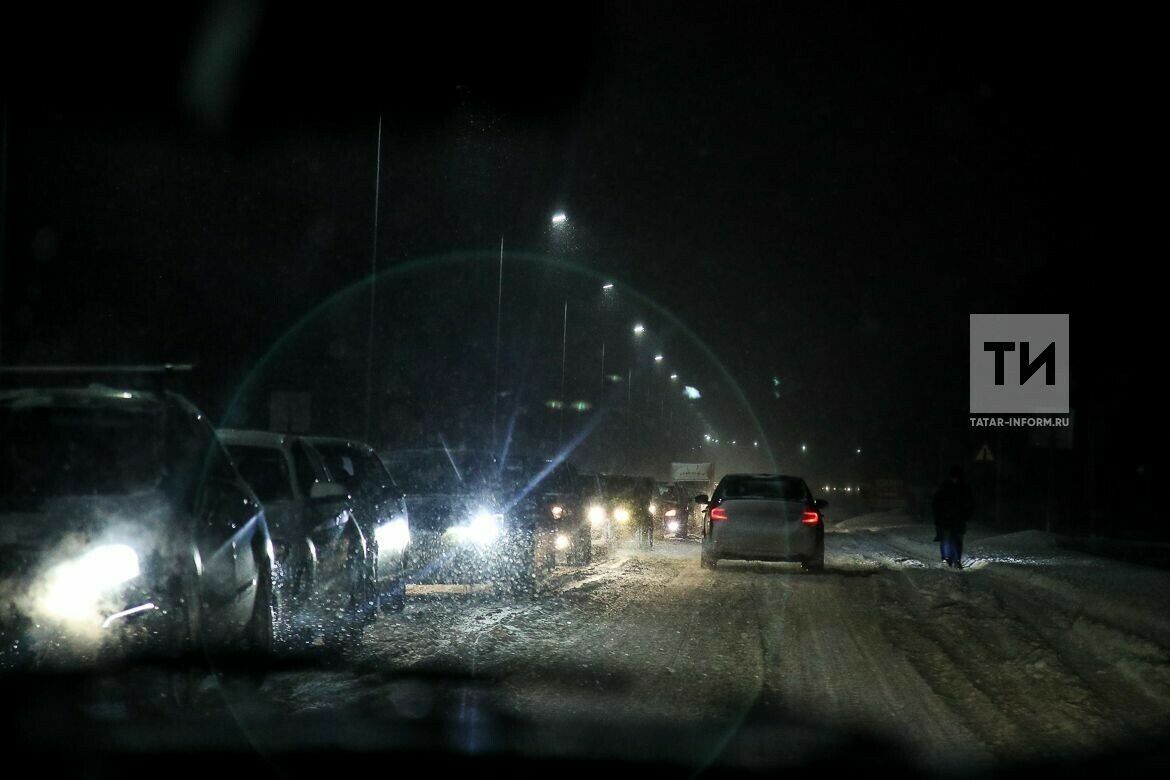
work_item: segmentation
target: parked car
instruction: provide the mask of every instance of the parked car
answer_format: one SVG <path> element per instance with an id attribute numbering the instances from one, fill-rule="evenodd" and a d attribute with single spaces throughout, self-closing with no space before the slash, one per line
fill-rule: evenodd
<path id="1" fill-rule="evenodd" d="M 701 566 L 714 569 L 721 560 L 730 559 L 772 561 L 798 561 L 805 570 L 820 571 L 824 569 L 824 517 L 822 511 L 828 502 L 814 498 L 803 478 L 776 474 L 729 474 L 722 478 L 709 498 L 705 495 L 695 496 L 696 502 L 704 504 Z"/>
<path id="2" fill-rule="evenodd" d="M 264 509 L 249 486 L 241 479 L 204 415 L 183 396 L 162 388 L 145 390 L 95 385 L 69 387 L 63 373 L 22 372 L 30 381 L 18 389 L 0 390 L 0 667 L 91 664 L 128 656 L 160 656 L 177 659 L 240 651 L 262 657 L 272 651 L 274 620 L 273 556 Z"/>
<path id="3" fill-rule="evenodd" d="M 331 478 L 346 487 L 354 504 L 355 515 L 370 548 L 367 558 L 371 566 L 370 579 L 375 588 L 374 598 L 384 611 L 400 611 L 405 607 L 406 579 L 411 534 L 408 510 L 403 492 L 398 488 L 374 449 L 367 444 L 346 439 L 322 437 L 308 437 L 304 440 L 317 452 Z"/>
<path id="4" fill-rule="evenodd" d="M 490 453 L 441 449 L 388 452 L 383 459 L 396 485 L 404 490 L 411 519 L 412 542 L 409 581 L 424 583 L 457 583 L 494 582 L 521 594 L 531 591 L 542 571 L 547 569 L 553 554 L 548 529 L 521 505 L 509 500 L 510 493 L 502 487 L 499 460 Z"/>
<path id="5" fill-rule="evenodd" d="M 282 643 L 292 650 L 321 641 L 330 649 L 339 649 L 356 640 L 373 611 L 373 590 L 365 535 L 357 521 L 348 488 L 331 478 L 318 454 L 302 437 L 290 434 L 245 430 L 222 430 L 218 433 L 244 479 L 251 485 L 264 506 L 276 552 L 277 604 Z"/>

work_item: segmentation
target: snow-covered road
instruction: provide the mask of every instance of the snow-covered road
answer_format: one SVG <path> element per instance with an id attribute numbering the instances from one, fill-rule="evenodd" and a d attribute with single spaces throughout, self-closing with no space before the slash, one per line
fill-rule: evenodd
<path id="1" fill-rule="evenodd" d="M 905 746 L 914 759 L 936 767 L 952 760 L 994 761 L 1061 756 L 1118 745 L 1136 737 L 1166 735 L 1170 721 L 1170 573 L 1064 551 L 1050 536 L 1034 532 L 997 536 L 975 529 L 968 538 L 968 568 L 957 572 L 939 566 L 931 529 L 894 514 L 857 517 L 830 528 L 826 538 L 827 572 L 816 576 L 791 565 L 722 562 L 716 572 L 700 569 L 696 541 L 660 541 L 650 553 L 623 549 L 586 567 L 560 569 L 535 598 L 520 601 L 490 592 L 412 592 L 405 613 L 379 618 L 338 671 L 286 672 L 272 677 L 263 690 L 293 712 L 339 707 L 348 711 L 402 714 L 414 706 L 402 680 L 412 674 L 451 673 L 486 681 L 496 700 L 523 717 L 709 722 L 731 734 L 750 712 L 774 710 L 863 731 Z"/>

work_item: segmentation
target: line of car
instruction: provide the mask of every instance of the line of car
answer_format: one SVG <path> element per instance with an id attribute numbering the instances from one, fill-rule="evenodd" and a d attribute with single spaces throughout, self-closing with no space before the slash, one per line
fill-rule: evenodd
<path id="1" fill-rule="evenodd" d="M 185 397 L 166 388 L 167 369 L 161 367 L 144 386 L 121 374 L 90 382 L 35 375 L 0 395 L 0 668 L 59 660 L 70 664 L 146 655 L 243 654 L 251 658 L 307 648 L 344 649 L 378 613 L 404 609 L 408 582 L 491 582 L 514 594 L 529 594 L 555 565 L 590 563 L 596 545 L 637 537 L 651 545 L 660 499 L 650 478 L 579 474 L 570 463 L 542 458 L 440 448 L 379 453 L 367 444 L 345 439 L 251 430 L 216 429 Z"/>
<path id="2" fill-rule="evenodd" d="M 0 668 L 60 660 L 70 664 L 137 655 L 244 654 L 251 657 L 310 648 L 345 649 L 379 613 L 404 609 L 408 582 L 490 582 L 513 594 L 529 594 L 556 564 L 589 564 L 595 548 L 633 539 L 648 549 L 659 535 L 685 536 L 697 525 L 702 534 L 702 566 L 713 568 L 722 559 L 798 560 L 810 570 L 824 567 L 823 501 L 814 499 L 802 479 L 769 475 L 726 475 L 711 495 L 685 499 L 680 485 L 638 476 L 578 473 L 568 461 L 444 448 L 377 453 L 370 445 L 346 439 L 252 430 L 215 429 L 195 406 L 160 382 L 144 389 L 126 381 L 70 384 L 41 377 L 0 394 Z"/>

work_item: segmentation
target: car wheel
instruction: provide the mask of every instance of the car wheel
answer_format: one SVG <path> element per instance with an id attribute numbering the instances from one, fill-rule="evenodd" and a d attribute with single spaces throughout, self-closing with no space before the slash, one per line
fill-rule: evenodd
<path id="1" fill-rule="evenodd" d="M 801 564 L 803 569 L 810 572 L 818 573 L 823 572 L 825 567 L 824 556 L 824 546 L 822 541 L 818 546 L 812 557 Z"/>
<path id="2" fill-rule="evenodd" d="M 270 564 L 265 563 L 261 568 L 257 577 L 257 586 L 252 615 L 248 623 L 245 636 L 246 652 L 257 660 L 262 660 L 272 656 L 274 645 L 274 631 L 275 615 L 273 578 Z"/>
<path id="3" fill-rule="evenodd" d="M 351 543 L 346 566 L 349 582 L 349 598 L 339 611 L 324 622 L 323 636 L 326 647 L 332 651 L 341 651 L 351 646 L 357 642 L 366 623 L 366 601 L 373 589 L 368 580 L 369 569 L 364 556 L 364 550 L 355 538 Z"/>
<path id="4" fill-rule="evenodd" d="M 529 596 L 535 592 L 538 579 L 543 567 L 541 542 L 539 534 L 533 533 L 525 533 L 516 548 L 515 563 L 505 575 L 507 587 L 510 593 L 517 596 Z"/>
<path id="5" fill-rule="evenodd" d="M 389 583 L 380 598 L 380 608 L 383 613 L 391 613 L 400 612 L 405 609 L 406 601 L 406 584 L 404 578 L 397 578 Z"/>
<path id="6" fill-rule="evenodd" d="M 587 565 L 591 562 L 592 554 L 592 536 L 589 528 L 587 527 L 582 531 L 578 533 L 575 542 L 574 540 L 572 562 L 576 565 Z"/>

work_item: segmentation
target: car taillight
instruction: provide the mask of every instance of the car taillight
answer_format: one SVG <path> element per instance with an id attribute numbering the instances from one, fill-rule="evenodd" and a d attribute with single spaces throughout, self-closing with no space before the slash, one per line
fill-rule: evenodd
<path id="1" fill-rule="evenodd" d="M 801 523 L 809 525 L 815 525 L 820 522 L 820 515 L 817 511 L 807 510 L 802 513 Z"/>
<path id="2" fill-rule="evenodd" d="M 720 507 L 716 507 L 710 510 L 710 519 L 713 521 L 724 521 L 728 519 L 728 515 L 726 509 Z"/>

